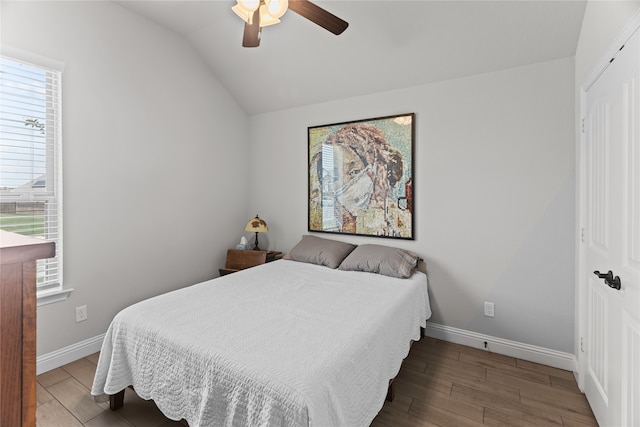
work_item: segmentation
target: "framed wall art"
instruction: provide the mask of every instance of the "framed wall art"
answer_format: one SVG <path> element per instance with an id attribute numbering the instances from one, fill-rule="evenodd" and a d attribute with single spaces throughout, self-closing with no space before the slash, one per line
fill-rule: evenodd
<path id="1" fill-rule="evenodd" d="M 308 127 L 308 231 L 407 239 L 414 239 L 414 172 L 413 159 L 415 124 L 415 113 L 397 115 L 318 126 Z"/>

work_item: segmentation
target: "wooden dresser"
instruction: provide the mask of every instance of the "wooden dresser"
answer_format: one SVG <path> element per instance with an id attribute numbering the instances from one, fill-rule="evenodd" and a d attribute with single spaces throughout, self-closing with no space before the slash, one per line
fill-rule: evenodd
<path id="1" fill-rule="evenodd" d="M 31 427 L 36 425 L 36 260 L 54 257 L 55 251 L 54 243 L 0 230 L 0 425 L 10 427 L 16 426 Z"/>

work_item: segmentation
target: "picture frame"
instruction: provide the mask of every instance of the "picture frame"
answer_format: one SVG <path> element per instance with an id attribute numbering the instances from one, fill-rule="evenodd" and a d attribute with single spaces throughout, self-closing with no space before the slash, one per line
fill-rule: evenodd
<path id="1" fill-rule="evenodd" d="M 308 127 L 308 231 L 414 240 L 415 195 L 414 176 L 415 113 L 409 113 L 316 126 Z"/>

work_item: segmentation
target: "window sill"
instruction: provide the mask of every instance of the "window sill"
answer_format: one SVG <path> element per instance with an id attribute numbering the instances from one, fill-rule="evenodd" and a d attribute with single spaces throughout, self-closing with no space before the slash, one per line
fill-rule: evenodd
<path id="1" fill-rule="evenodd" d="M 55 289 L 55 290 L 40 292 L 37 295 L 37 305 L 38 307 L 54 303 L 63 301 L 67 299 L 73 290 L 74 289 Z"/>

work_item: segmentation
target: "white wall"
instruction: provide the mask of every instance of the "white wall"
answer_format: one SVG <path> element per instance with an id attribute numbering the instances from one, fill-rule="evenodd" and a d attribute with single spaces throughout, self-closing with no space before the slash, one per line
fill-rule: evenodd
<path id="1" fill-rule="evenodd" d="M 445 82 L 265 114 L 251 117 L 251 145 L 253 180 L 249 198 L 269 224 L 269 249 L 289 251 L 307 230 L 307 127 L 331 123 L 410 112 L 416 112 L 415 184 L 416 240 L 412 241 L 329 235 L 321 236 L 359 243 L 387 244 L 414 250 L 427 260 L 430 280 L 430 293 L 435 323 L 565 352 L 573 352 L 574 316 L 574 63 L 572 57 L 559 60 Z M 484 300 L 495 302 L 496 317 L 492 319 L 482 316 Z"/>
<path id="2" fill-rule="evenodd" d="M 104 333 L 113 317 L 121 309 L 144 298 L 217 276 L 227 248 L 236 241 L 248 218 L 237 214 L 246 211 L 248 181 L 245 174 L 238 174 L 235 166 L 244 162 L 248 154 L 248 120 L 245 114 L 182 38 L 133 14 L 112 2 L 2 2 L 1 44 L 30 51 L 66 63 L 63 78 L 64 247 L 65 286 L 76 289 L 66 301 L 38 308 L 38 356 Z M 89 320 L 75 324 L 75 307 L 87 304 Z"/>

